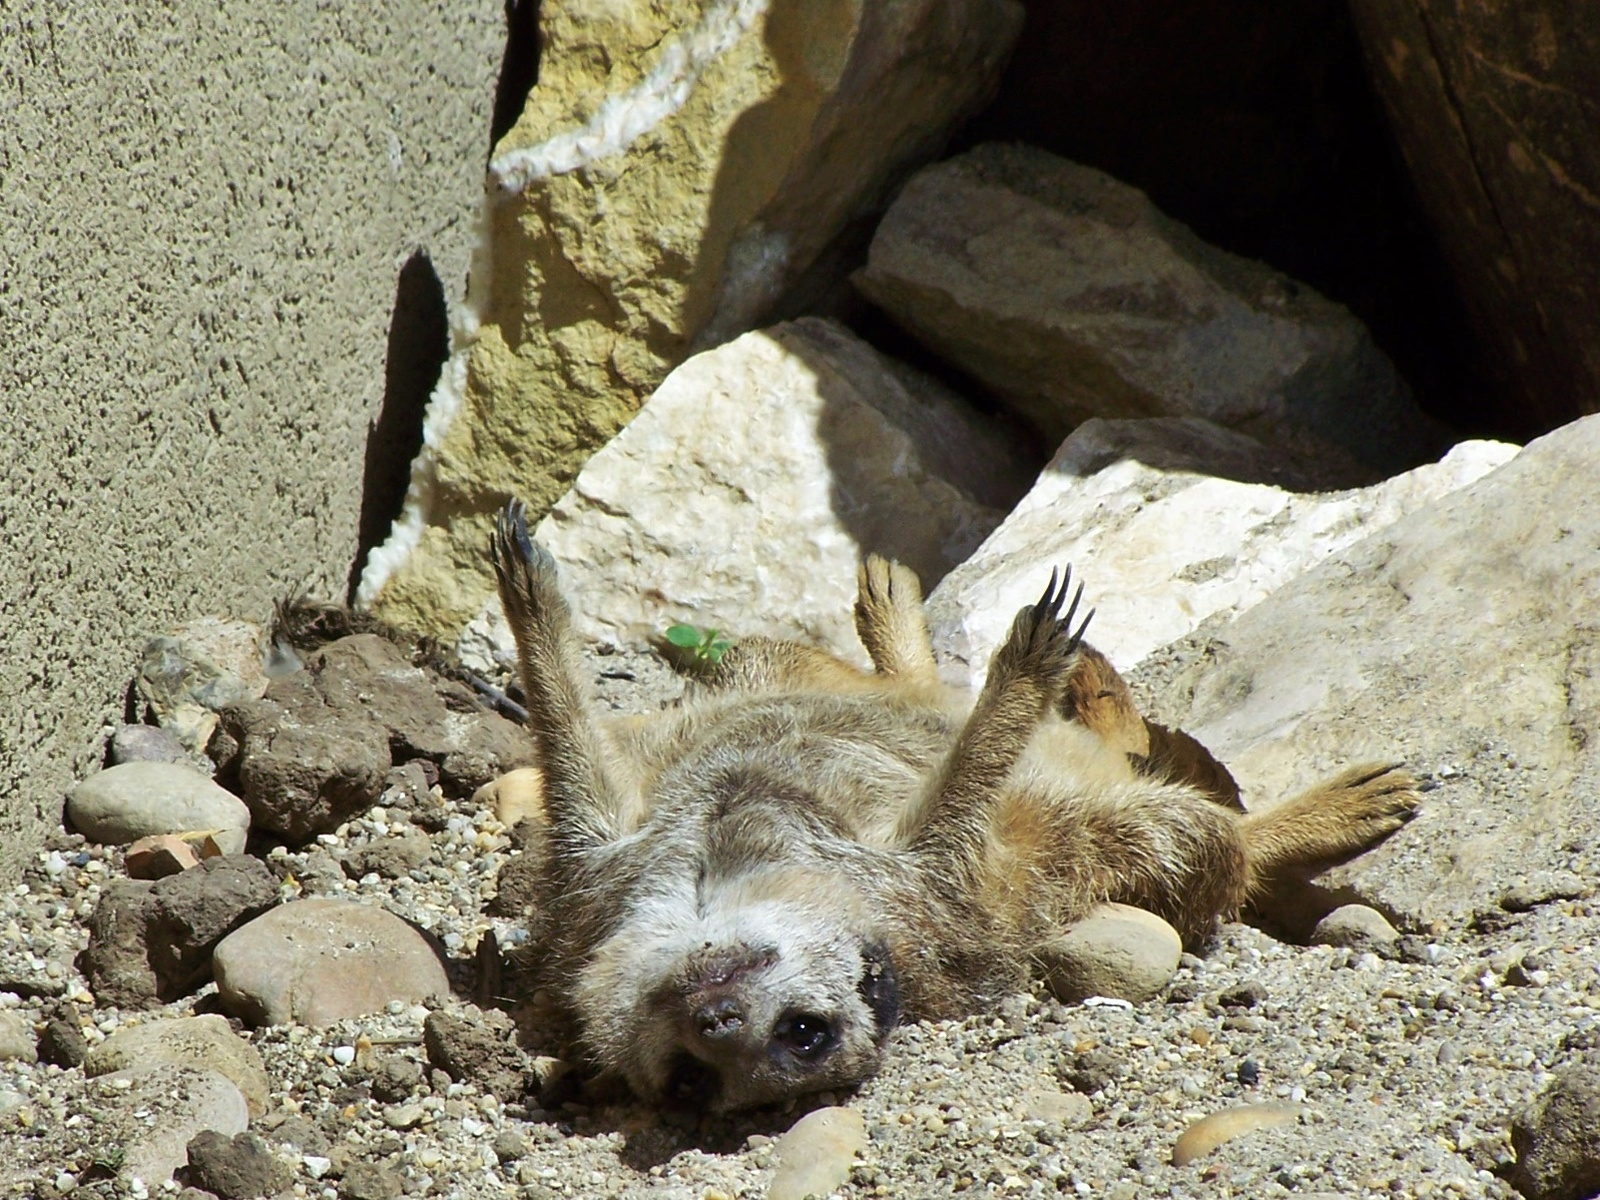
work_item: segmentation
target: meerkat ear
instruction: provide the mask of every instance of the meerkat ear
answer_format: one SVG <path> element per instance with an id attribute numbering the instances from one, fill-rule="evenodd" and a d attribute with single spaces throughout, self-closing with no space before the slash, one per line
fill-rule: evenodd
<path id="1" fill-rule="evenodd" d="M 898 981 L 887 946 L 883 941 L 868 943 L 863 949 L 864 970 L 857 989 L 873 1015 L 876 1023 L 875 1043 L 880 1046 L 885 1042 L 897 1023 L 900 1015 L 900 991 Z"/>

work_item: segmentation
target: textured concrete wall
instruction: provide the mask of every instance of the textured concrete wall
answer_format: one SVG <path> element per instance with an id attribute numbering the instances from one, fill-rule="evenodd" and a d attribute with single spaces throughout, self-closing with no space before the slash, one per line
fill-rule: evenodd
<path id="1" fill-rule="evenodd" d="M 404 0 L 379 6 L 179 0 L 164 5 L 28 0 L 0 7 L 0 792 L 0 882 L 10 878 L 59 811 L 64 789 L 99 758 L 105 723 L 120 716 L 142 638 L 202 613 L 264 618 L 274 598 L 293 588 L 342 597 L 356 544 L 370 429 L 384 407 L 386 364 L 411 338 L 389 338 L 402 268 L 421 250 L 451 297 L 460 296 L 472 241 L 504 34 L 502 0 Z"/>

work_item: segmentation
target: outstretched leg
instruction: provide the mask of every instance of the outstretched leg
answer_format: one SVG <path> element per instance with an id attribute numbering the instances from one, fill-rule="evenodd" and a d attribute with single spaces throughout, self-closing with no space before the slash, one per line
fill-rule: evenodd
<path id="1" fill-rule="evenodd" d="M 1347 859 L 1367 849 L 1400 828 L 1413 815 L 1421 800 L 1413 778 L 1392 762 L 1356 766 L 1284 802 L 1238 819 L 1250 866 L 1250 893 L 1257 897 L 1285 874 L 1306 875 Z"/>
<path id="2" fill-rule="evenodd" d="M 577 650 L 570 628 L 570 610 L 558 589 L 554 559 L 528 536 L 521 502 L 513 500 L 498 517 L 490 545 L 501 601 L 518 649 L 520 672 L 544 783 L 544 794 L 552 841 L 558 850 L 579 853 L 618 836 L 625 795 L 607 765 L 614 757 L 596 725 L 579 681 Z"/>
<path id="3" fill-rule="evenodd" d="M 873 553 L 864 560 L 858 572 L 858 594 L 855 607 L 855 623 L 858 636 L 878 674 L 916 685 L 937 685 L 938 679 L 923 607 L 921 584 L 914 570 Z"/>
<path id="4" fill-rule="evenodd" d="M 1041 720 L 1057 703 L 1093 610 L 1074 631 L 1072 624 L 1082 593 L 1081 585 L 1063 616 L 1062 607 L 1071 583 L 1070 569 L 1063 580 L 1055 571 L 1040 601 L 1017 614 L 1006 642 L 995 652 L 975 707 L 926 791 L 904 809 L 896 828 L 896 841 L 920 853 L 937 855 L 954 871 L 971 873 L 981 860 L 996 801 Z"/>

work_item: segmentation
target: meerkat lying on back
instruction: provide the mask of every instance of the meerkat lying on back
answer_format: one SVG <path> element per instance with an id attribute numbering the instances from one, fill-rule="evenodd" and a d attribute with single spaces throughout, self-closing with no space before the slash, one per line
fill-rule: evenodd
<path id="1" fill-rule="evenodd" d="M 867 674 L 816 648 L 756 637 L 726 652 L 703 690 L 655 717 L 603 722 L 591 709 L 580 680 L 575 639 L 550 555 L 529 540 L 518 503 L 503 512 L 491 543 L 501 599 L 516 641 L 548 813 L 541 969 L 576 1021 L 586 1054 L 648 1101 L 730 1110 L 853 1083 L 872 1075 L 897 1020 L 967 1016 L 1028 985 L 1031 952 L 1101 901 L 1124 901 L 1164 916 L 1193 947 L 1280 872 L 1348 858 L 1399 827 L 1419 801 L 1408 777 L 1388 766 L 1361 767 L 1263 813 L 1232 811 L 1231 778 L 1193 742 L 1142 721 L 1122 681 L 1071 625 L 1079 601 L 1055 575 L 1038 603 L 1019 612 L 974 701 L 938 683 L 914 573 L 873 557 L 862 566 L 855 624 L 876 670 Z"/>

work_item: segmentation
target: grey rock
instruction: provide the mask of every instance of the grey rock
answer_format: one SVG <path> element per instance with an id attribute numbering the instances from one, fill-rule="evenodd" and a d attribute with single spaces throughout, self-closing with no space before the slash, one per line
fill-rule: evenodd
<path id="1" fill-rule="evenodd" d="M 0 1062 L 36 1062 L 38 1057 L 37 1040 L 32 1022 L 24 1013 L 13 1010 L 0 1010 Z"/>
<path id="2" fill-rule="evenodd" d="M 1057 999 L 1069 1002 L 1100 995 L 1139 1003 L 1159 993 L 1176 972 L 1183 945 L 1177 931 L 1158 916 L 1127 905 L 1105 903 L 1035 952 L 1044 981 Z"/>
<path id="3" fill-rule="evenodd" d="M 196 1135 L 187 1145 L 190 1183 L 226 1200 L 246 1200 L 273 1195 L 287 1188 L 293 1181 L 293 1169 L 256 1134 L 247 1131 L 230 1136 L 208 1129 Z"/>
<path id="4" fill-rule="evenodd" d="M 1342 905 L 1330 912 L 1317 923 L 1309 939 L 1312 943 L 1374 951 L 1393 946 L 1399 940 L 1400 934 L 1381 913 L 1365 904 Z"/>
<path id="5" fill-rule="evenodd" d="M 995 390 L 1057 442 L 1087 417 L 1200 416 L 1288 447 L 1342 458 L 1371 479 L 1412 465 L 1444 441 L 1365 329 L 1348 311 L 1262 265 L 1213 248 L 1158 211 L 1144 194 L 1099 172 L 1028 146 L 990 144 L 924 169 L 904 188 L 874 234 L 868 264 L 854 277 L 858 287 L 933 350 Z"/>
<path id="6" fill-rule="evenodd" d="M 119 1177 L 139 1177 L 149 1186 L 166 1182 L 187 1160 L 187 1145 L 198 1134 L 209 1129 L 229 1136 L 246 1130 L 249 1108 L 235 1085 L 220 1073 L 169 1063 L 132 1067 L 87 1082 L 87 1102 L 80 1109 L 92 1128 L 88 1143 L 99 1148 L 94 1157 L 117 1162 Z"/>
<path id="7" fill-rule="evenodd" d="M 515 1042 L 515 1027 L 506 1015 L 498 1010 L 469 1009 L 470 1018 L 443 1011 L 430 1013 L 424 1023 L 424 1041 L 429 1061 L 458 1081 L 469 1081 L 506 1101 L 520 1097 L 527 1086 L 532 1067 L 528 1056 Z"/>
<path id="8" fill-rule="evenodd" d="M 102 770 L 79 783 L 66 798 L 66 814 L 73 827 L 95 842 L 123 845 L 148 835 L 211 830 L 224 854 L 242 853 L 250 823 L 250 813 L 243 801 L 193 768 L 176 762 L 130 762 Z"/>
<path id="9" fill-rule="evenodd" d="M 193 760 L 190 752 L 173 732 L 158 726 L 130 724 L 119 726 L 112 736 L 109 749 L 110 762 L 115 765 L 133 762 L 189 763 Z"/>
<path id="10" fill-rule="evenodd" d="M 1151 659 L 1129 678 L 1136 694 L 1155 698 L 1155 716 L 1190 732 L 1231 768 L 1252 808 L 1293 794 L 1340 767 L 1365 761 L 1404 761 L 1431 777 L 1419 815 L 1384 844 L 1322 877 L 1342 898 L 1362 900 L 1417 927 L 1458 924 L 1498 908 L 1508 881 L 1552 876 L 1600 878 L 1600 780 L 1600 650 L 1594 615 L 1600 608 L 1600 505 L 1587 502 L 1600 466 L 1600 419 L 1591 416 L 1535 441 L 1496 471 L 1329 558 L 1226 626 L 1208 627 Z"/>
<path id="11" fill-rule="evenodd" d="M 229 1012 L 253 1024 L 321 1024 L 378 1011 L 391 1001 L 417 1002 L 450 992 L 442 955 L 423 934 L 386 910 L 354 902 L 316 898 L 284 904 L 234 931 L 216 947 L 212 960 L 222 1005 Z"/>
<path id="12" fill-rule="evenodd" d="M 1508 1175 L 1509 1181 L 1530 1200 L 1582 1200 L 1600 1193 L 1600 1056 L 1590 1054 L 1559 1072 L 1543 1094 L 1512 1121 L 1511 1142 L 1517 1158 Z"/>
<path id="13" fill-rule="evenodd" d="M 204 753 L 218 724 L 218 713 L 228 705 L 258 698 L 267 683 L 262 664 L 264 633 L 258 625 L 202 617 L 171 636 L 152 638 L 145 645 L 137 684 L 140 695 L 162 727 L 168 730 L 192 753 Z"/>
<path id="14" fill-rule="evenodd" d="M 208 858 L 192 869 L 157 881 L 115 880 L 106 886 L 89 921 L 89 944 L 82 957 L 82 970 L 100 1002 L 135 1007 L 170 1001 L 188 993 L 209 978 L 211 951 L 230 930 L 267 910 L 279 900 L 277 883 L 260 860 L 243 855 Z"/>
<path id="15" fill-rule="evenodd" d="M 214 1071 L 232 1080 L 245 1098 L 252 1117 L 258 1117 L 266 1111 L 272 1086 L 259 1050 L 233 1032 L 225 1018 L 214 1014 L 157 1020 L 121 1028 L 89 1051 L 83 1063 L 86 1075 L 96 1076 L 150 1063 L 165 1062 Z"/>
<path id="16" fill-rule="evenodd" d="M 403 1193 L 403 1181 L 398 1171 L 387 1163 L 376 1163 L 361 1161 L 351 1163 L 344 1172 L 338 1183 L 338 1193 L 341 1200 L 396 1200 Z"/>

